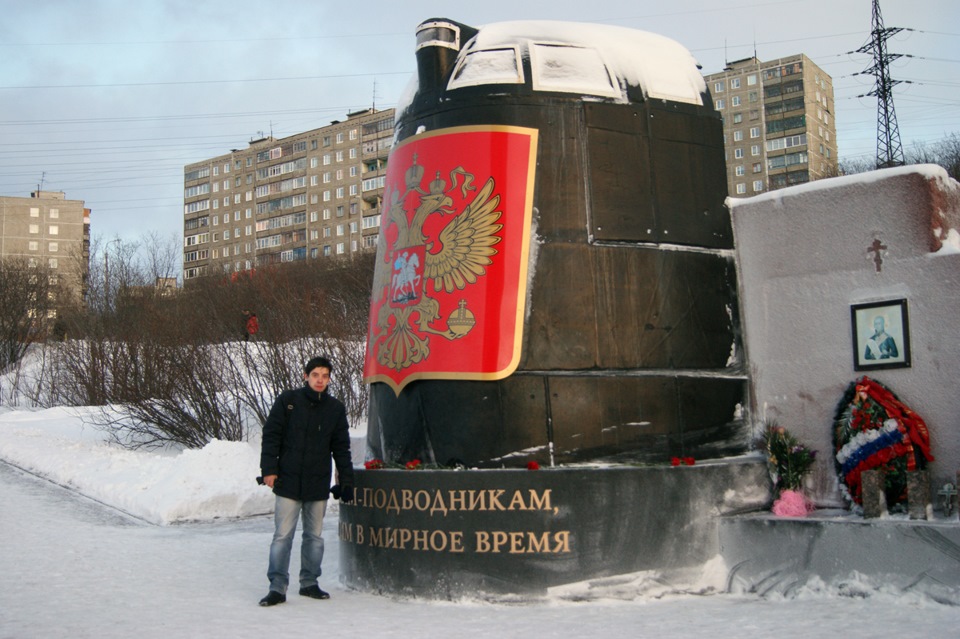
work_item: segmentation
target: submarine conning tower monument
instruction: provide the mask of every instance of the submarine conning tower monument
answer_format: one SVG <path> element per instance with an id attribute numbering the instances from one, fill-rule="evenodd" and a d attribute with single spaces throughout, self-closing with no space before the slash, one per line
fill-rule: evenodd
<path id="1" fill-rule="evenodd" d="M 430 19 L 418 26 L 416 52 L 418 71 L 398 109 L 395 143 L 388 162 L 364 376 L 371 386 L 366 457 L 400 465 L 416 458 L 426 464 L 518 468 L 535 459 L 540 465 L 593 461 L 622 462 L 668 461 L 671 456 L 724 457 L 747 451 L 751 439 L 745 413 L 747 390 L 732 232 L 728 209 L 721 121 L 693 56 L 680 44 L 656 34 L 611 26 L 543 21 L 504 22 L 476 28 L 445 19 Z"/>

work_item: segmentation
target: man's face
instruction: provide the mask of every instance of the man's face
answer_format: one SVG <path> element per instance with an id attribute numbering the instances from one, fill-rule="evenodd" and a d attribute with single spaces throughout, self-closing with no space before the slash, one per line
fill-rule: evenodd
<path id="1" fill-rule="evenodd" d="M 311 389 L 321 394 L 327 387 L 330 381 L 330 370 L 325 367 L 316 367 L 310 371 L 310 373 L 304 375 L 305 380 Z"/>
<path id="2" fill-rule="evenodd" d="M 884 332 L 884 325 L 885 323 L 883 317 L 876 317 L 874 321 L 874 326 L 876 333 L 880 333 Z"/>

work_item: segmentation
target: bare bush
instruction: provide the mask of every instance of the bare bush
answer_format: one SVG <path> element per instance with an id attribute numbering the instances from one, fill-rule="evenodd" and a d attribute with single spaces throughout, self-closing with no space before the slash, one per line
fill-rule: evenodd
<path id="1" fill-rule="evenodd" d="M 227 390 L 227 380 L 207 349 L 201 346 L 172 347 L 167 345 L 144 344 L 136 348 L 129 348 L 125 360 L 139 370 L 142 376 L 115 380 L 115 386 L 121 390 L 121 394 L 136 397 L 130 401 L 116 404 L 102 411 L 98 423 L 109 431 L 114 441 L 130 448 L 153 447 L 174 444 L 198 449 L 213 440 L 242 441 L 245 435 L 240 406 Z"/>
<path id="2" fill-rule="evenodd" d="M 331 391 L 345 403 L 353 423 L 366 411 L 367 389 L 362 383 L 363 347 L 373 266 L 372 256 L 348 262 L 317 261 L 275 266 L 235 278 L 210 277 L 191 282 L 191 286 L 173 297 L 145 286 L 108 286 L 105 277 L 99 290 L 105 299 L 94 305 L 95 311 L 79 316 L 70 331 L 84 338 L 67 340 L 58 346 L 59 395 L 66 404 L 103 406 L 96 423 L 109 430 L 115 442 L 132 447 L 174 444 L 190 447 L 202 446 L 212 439 L 245 439 L 249 427 L 262 423 L 280 391 L 302 385 L 302 363 L 319 354 L 334 361 L 335 373 Z M 125 282 L 141 281 L 119 245 L 109 253 L 110 278 L 123 276 Z M 249 308 L 259 315 L 261 331 L 246 343 L 242 311 Z"/>

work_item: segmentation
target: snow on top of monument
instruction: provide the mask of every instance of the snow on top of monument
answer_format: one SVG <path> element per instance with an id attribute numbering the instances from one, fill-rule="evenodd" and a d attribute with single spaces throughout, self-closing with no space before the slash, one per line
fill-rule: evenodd
<path id="1" fill-rule="evenodd" d="M 919 174 L 928 179 L 936 179 L 944 182 L 950 179 L 948 174 L 943 167 L 933 164 L 917 164 L 905 166 L 886 168 L 856 174 L 823 179 L 770 191 L 746 198 L 728 198 L 727 203 L 732 210 L 738 206 L 752 205 L 769 201 L 780 204 L 787 198 L 815 192 L 860 184 L 868 185 L 900 175 Z"/>
<path id="2" fill-rule="evenodd" d="M 732 213 L 739 206 L 751 206 L 771 201 L 777 206 L 782 206 L 785 200 L 793 197 L 856 185 L 870 185 L 894 177 L 913 174 L 918 174 L 928 180 L 934 180 L 946 185 L 950 190 L 960 190 L 960 186 L 953 180 L 942 166 L 934 164 L 916 164 L 896 167 L 884 168 L 862 173 L 819 180 L 763 193 L 747 198 L 736 198 L 728 197 L 726 203 Z M 941 243 L 941 249 L 929 255 L 942 256 L 960 254 L 960 229 L 947 225 L 943 228 L 935 228 L 934 231 Z"/>
<path id="3" fill-rule="evenodd" d="M 511 45 L 523 40 L 539 43 L 562 44 L 596 49 L 603 58 L 610 72 L 625 84 L 640 87 L 647 97 L 702 105 L 701 95 L 705 90 L 705 83 L 695 59 L 687 49 L 672 39 L 645 31 L 609 25 L 553 21 L 510 21 L 485 25 L 466 49 L 479 50 Z M 566 80 L 572 85 L 586 81 L 592 85 L 601 79 L 585 78 L 585 74 L 597 71 L 573 64 L 563 71 L 568 74 Z"/>

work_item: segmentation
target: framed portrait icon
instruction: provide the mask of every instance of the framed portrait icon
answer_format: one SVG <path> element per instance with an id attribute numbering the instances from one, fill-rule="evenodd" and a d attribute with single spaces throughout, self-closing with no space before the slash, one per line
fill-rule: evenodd
<path id="1" fill-rule="evenodd" d="M 862 371 L 878 369 L 907 368 L 911 366 L 910 344 L 907 299 L 884 301 L 851 305 L 851 313 L 854 371 Z"/>

